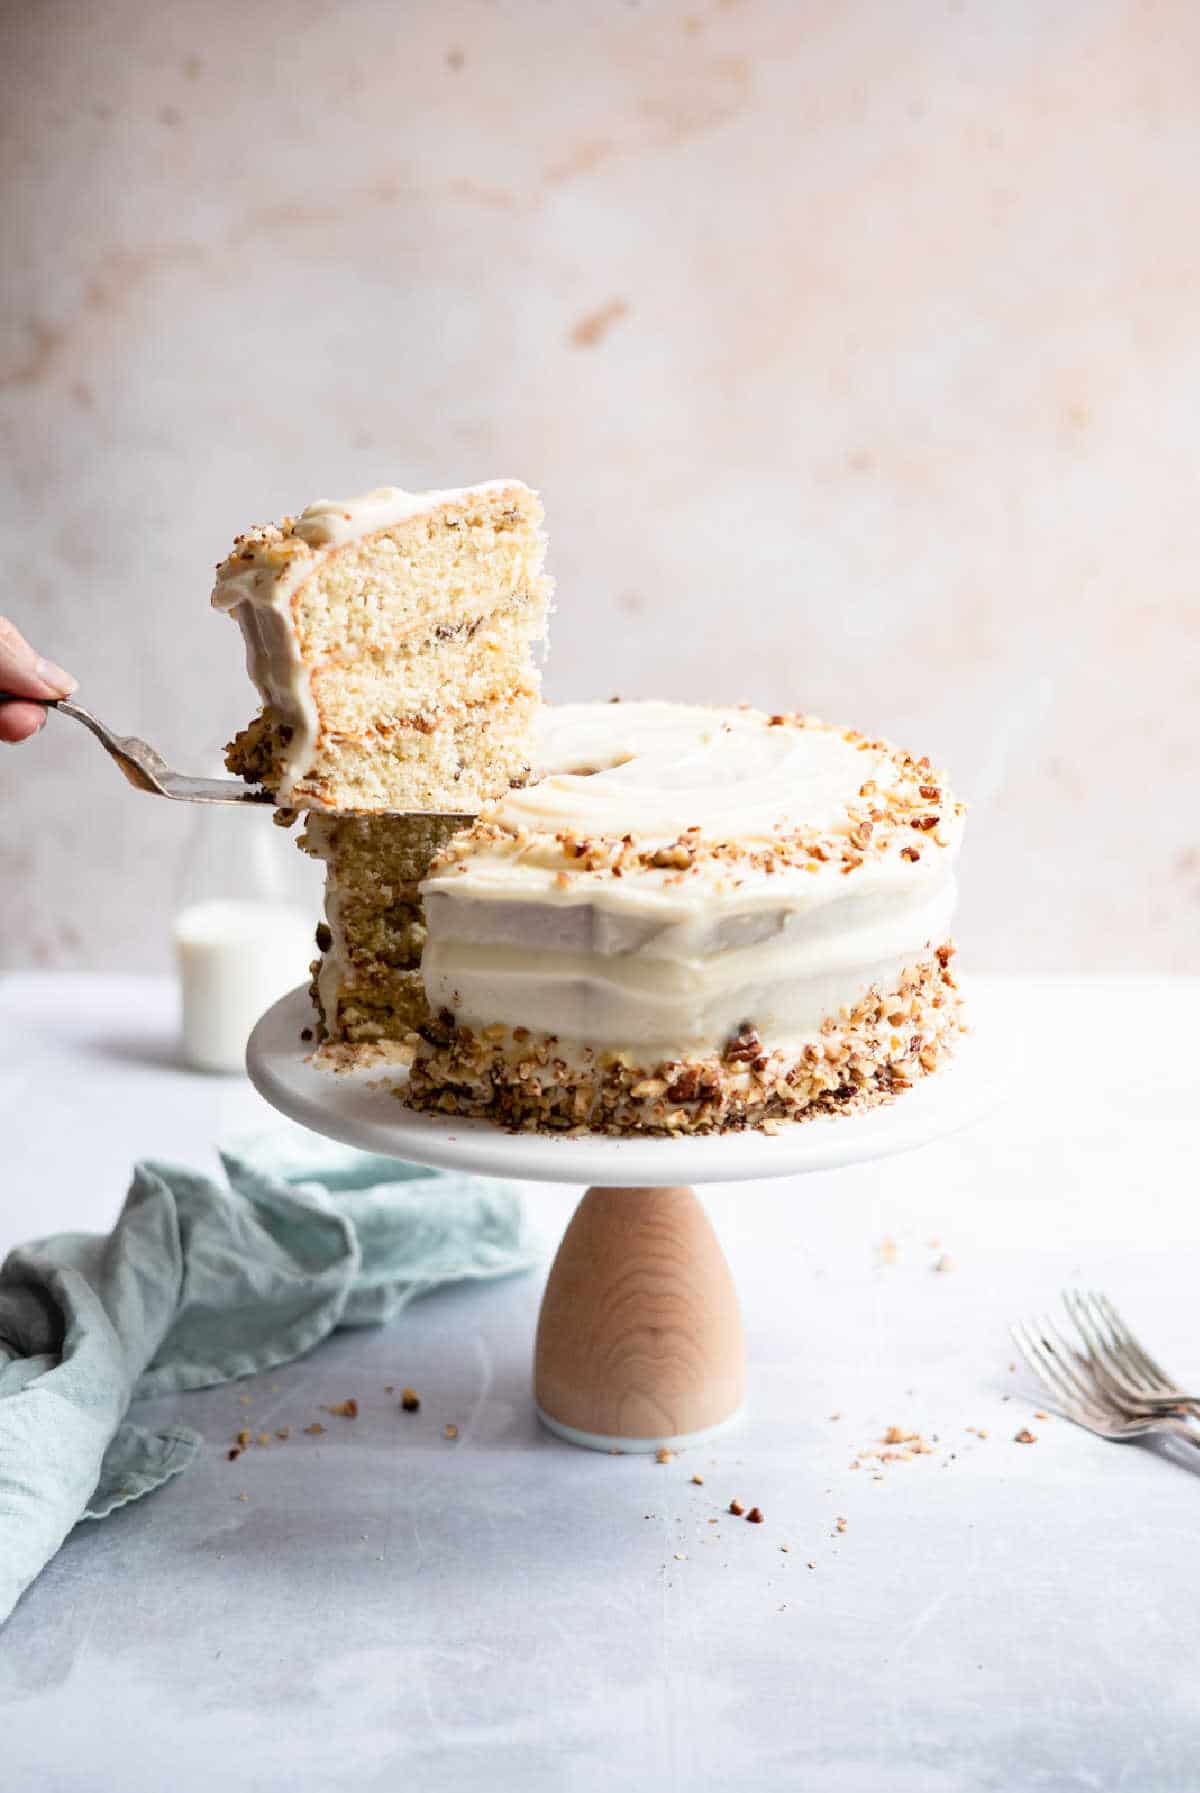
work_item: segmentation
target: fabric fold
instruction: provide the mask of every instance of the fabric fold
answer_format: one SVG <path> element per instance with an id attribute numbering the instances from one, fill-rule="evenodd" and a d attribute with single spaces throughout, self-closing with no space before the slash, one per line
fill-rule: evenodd
<path id="1" fill-rule="evenodd" d="M 144 1428 L 125 1416 L 135 1398 L 210 1386 L 272 1368 L 312 1349 L 339 1326 L 386 1323 L 417 1296 L 454 1281 L 511 1275 L 534 1262 L 517 1187 L 363 1154 L 295 1128 L 242 1143 L 221 1155 L 228 1186 L 182 1167 L 139 1162 L 118 1222 L 107 1236 L 74 1233 L 48 1237 L 14 1249 L 0 1268 L 0 1623 L 80 1518 L 100 1519 L 187 1469 L 203 1441 L 185 1425 Z"/>

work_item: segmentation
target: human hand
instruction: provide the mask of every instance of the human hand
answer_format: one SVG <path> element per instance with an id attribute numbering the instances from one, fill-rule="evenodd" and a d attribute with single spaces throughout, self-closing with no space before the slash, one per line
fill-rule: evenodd
<path id="1" fill-rule="evenodd" d="M 0 703 L 0 742 L 17 743 L 37 733 L 45 723 L 47 713 L 39 699 L 67 697 L 76 689 L 77 681 L 54 663 L 38 656 L 8 619 L 0 615 L 0 690 L 29 701 Z"/>

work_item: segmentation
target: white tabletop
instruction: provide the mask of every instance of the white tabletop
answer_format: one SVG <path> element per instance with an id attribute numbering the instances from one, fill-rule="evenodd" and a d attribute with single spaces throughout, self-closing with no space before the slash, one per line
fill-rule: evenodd
<path id="1" fill-rule="evenodd" d="M 541 1277 L 449 1292 L 419 1303 L 389 1329 L 344 1333 L 309 1359 L 254 1382 L 147 1404 L 143 1412 L 197 1426 L 210 1446 L 193 1472 L 100 1525 L 79 1528 L 0 1633 L 0 1782 L 45 1793 L 437 1788 L 589 1793 L 598 1788 L 950 1793 L 1036 1788 L 1183 1789 L 1196 1781 L 1200 1470 L 1148 1448 L 1107 1446 L 1060 1421 L 1032 1418 L 1042 1401 L 1012 1364 L 1004 1323 L 1076 1281 L 1105 1288 L 1179 1376 L 1200 1382 L 1194 1275 L 1199 1228 L 1193 1137 L 1198 1094 L 1192 1016 L 1200 984 L 1095 982 L 1031 987 L 1028 1028 L 1012 1037 L 1029 1089 L 975 1129 L 907 1156 L 793 1180 L 704 1190 L 742 1292 L 748 1332 L 751 1416 L 743 1433 L 669 1464 L 579 1452 L 539 1434 L 531 1415 L 529 1358 Z M 29 976 L 0 983 L 0 1248 L 49 1229 L 110 1224 L 137 1155 L 212 1167 L 215 1140 L 270 1118 L 243 1080 L 194 1076 L 173 1064 L 171 991 L 155 981 Z M 891 1424 L 938 1436 L 931 1456 L 850 1469 Z M 550 1254 L 575 1192 L 537 1184 L 528 1197 Z M 291 1426 L 290 1440 L 226 1461 L 233 1432 Z M 361 1417 L 304 1437 L 320 1406 L 354 1395 Z M 402 1417 L 384 1383 L 417 1387 L 422 1412 Z M 760 1527 L 723 1513 L 731 1496 L 763 1508 Z"/>

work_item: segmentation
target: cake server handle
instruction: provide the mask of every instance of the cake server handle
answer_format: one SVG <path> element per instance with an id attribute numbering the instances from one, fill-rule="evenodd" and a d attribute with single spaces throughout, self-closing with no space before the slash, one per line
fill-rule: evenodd
<path id="1" fill-rule="evenodd" d="M 251 803 L 259 805 L 273 801 L 268 795 L 237 780 L 190 777 L 170 768 L 160 754 L 140 738 L 117 735 L 82 705 L 71 699 L 37 699 L 45 708 L 68 716 L 81 723 L 98 740 L 132 786 L 148 793 L 176 800 L 211 803 Z M 30 701 L 0 690 L 0 703 Z"/>

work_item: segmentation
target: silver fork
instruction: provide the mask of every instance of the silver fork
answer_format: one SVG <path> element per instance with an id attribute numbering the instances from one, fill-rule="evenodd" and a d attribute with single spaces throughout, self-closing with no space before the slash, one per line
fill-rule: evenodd
<path id="1" fill-rule="evenodd" d="M 1113 1440 L 1127 1440 L 1154 1434 L 1174 1435 L 1200 1447 L 1200 1436 L 1186 1418 L 1200 1403 L 1178 1388 L 1142 1347 L 1105 1296 L 1073 1291 L 1063 1294 L 1067 1313 L 1079 1330 L 1082 1346 L 1068 1342 L 1047 1316 L 1018 1321 L 1010 1327 L 1011 1336 L 1030 1368 L 1051 1394 L 1063 1415 L 1097 1434 Z"/>
<path id="2" fill-rule="evenodd" d="M 132 786 L 140 790 L 174 800 L 215 804 L 271 804 L 275 798 L 259 788 L 251 787 L 239 780 L 193 777 L 172 770 L 158 752 L 140 738 L 117 735 L 83 706 L 70 699 L 37 699 L 45 707 L 77 720 L 95 736 Z M 376 811 L 371 814 L 408 817 L 425 816 L 468 822 L 475 820 L 475 813 L 432 811 Z M 0 703 L 31 701 L 0 690 Z"/>
<path id="3" fill-rule="evenodd" d="M 1200 1414 L 1200 1397 L 1187 1394 L 1145 1350 L 1106 1296 L 1098 1291 L 1064 1291 L 1064 1305 L 1088 1347 L 1090 1354 L 1121 1399 L 1142 1410 Z"/>

